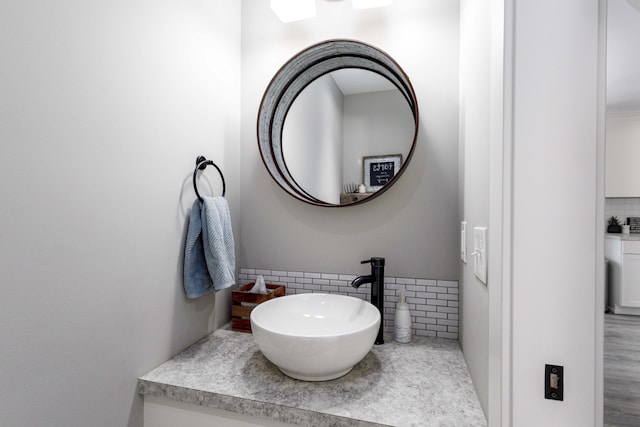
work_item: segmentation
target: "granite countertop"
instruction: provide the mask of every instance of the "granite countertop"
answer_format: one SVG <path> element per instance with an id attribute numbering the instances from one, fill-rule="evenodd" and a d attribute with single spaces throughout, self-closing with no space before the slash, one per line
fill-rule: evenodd
<path id="1" fill-rule="evenodd" d="M 621 240 L 626 241 L 639 241 L 640 239 L 640 233 L 607 233 L 606 236 L 608 238 L 612 238 Z"/>
<path id="2" fill-rule="evenodd" d="M 181 402 L 207 406 L 238 413 L 275 419 L 287 423 L 312 426 L 487 426 L 457 340 L 416 337 L 410 344 L 399 344 L 385 336 L 385 344 L 376 347 L 348 374 L 338 379 L 324 382 L 304 382 L 287 377 L 262 355 L 251 334 L 219 329 L 137 380 L 138 392 L 143 395 L 162 397 Z"/>

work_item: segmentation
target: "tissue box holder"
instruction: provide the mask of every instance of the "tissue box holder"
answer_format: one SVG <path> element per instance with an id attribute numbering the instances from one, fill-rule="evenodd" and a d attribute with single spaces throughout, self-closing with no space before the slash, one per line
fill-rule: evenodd
<path id="1" fill-rule="evenodd" d="M 254 293 L 248 291 L 254 286 L 254 282 L 240 286 L 237 290 L 232 291 L 232 330 L 237 331 L 251 333 L 250 314 L 254 307 L 259 304 L 274 298 L 284 296 L 285 294 L 285 286 L 266 283 L 266 287 L 271 291 L 268 294 Z M 243 303 L 253 305 L 243 305 Z"/>

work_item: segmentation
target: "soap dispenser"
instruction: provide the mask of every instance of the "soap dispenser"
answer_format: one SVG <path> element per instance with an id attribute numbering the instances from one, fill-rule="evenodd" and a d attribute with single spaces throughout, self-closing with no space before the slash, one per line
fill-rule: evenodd
<path id="1" fill-rule="evenodd" d="M 411 318 L 408 306 L 405 300 L 405 296 L 403 291 L 401 290 L 399 299 L 396 305 L 395 317 L 394 340 L 400 343 L 409 343 L 411 340 L 412 327 L 411 322 Z"/>

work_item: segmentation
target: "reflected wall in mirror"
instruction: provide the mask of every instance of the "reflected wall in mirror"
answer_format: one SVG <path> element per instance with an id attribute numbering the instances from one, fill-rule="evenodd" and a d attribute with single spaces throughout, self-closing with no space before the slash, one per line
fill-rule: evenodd
<path id="1" fill-rule="evenodd" d="M 302 201 L 321 206 L 340 206 L 361 203 L 382 193 L 392 185 L 404 170 L 413 152 L 417 135 L 418 113 L 416 98 L 408 78 L 396 63 L 385 53 L 369 45 L 351 40 L 331 40 L 310 47 L 292 58 L 275 75 L 264 94 L 258 117 L 258 142 L 263 161 L 272 177 L 285 191 Z M 370 175 L 365 175 L 364 159 L 381 158 L 380 167 L 391 168 L 391 173 L 379 174 L 376 178 L 382 181 L 373 186 Z M 395 156 L 391 166 L 381 162 L 389 156 Z M 365 193 L 357 193 L 359 186 L 367 182 Z M 366 165 L 372 170 L 379 166 Z"/>

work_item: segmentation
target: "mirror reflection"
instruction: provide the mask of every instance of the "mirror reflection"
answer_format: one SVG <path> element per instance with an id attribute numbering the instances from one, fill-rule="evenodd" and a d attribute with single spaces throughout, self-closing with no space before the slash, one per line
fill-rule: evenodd
<path id="1" fill-rule="evenodd" d="M 414 117 L 404 96 L 389 80 L 372 71 L 354 68 L 344 68 L 321 76 L 308 85 L 296 98 L 287 114 L 283 127 L 282 140 L 283 156 L 291 177 L 311 196 L 327 204 L 343 204 L 369 197 L 386 184 L 400 168 L 402 160 L 408 157 L 414 138 Z M 360 185 L 364 185 L 364 193 L 360 193 Z"/>
<path id="2" fill-rule="evenodd" d="M 274 181 L 285 191 L 298 200 L 317 206 L 334 207 L 358 204 L 375 198 L 391 187 L 405 170 L 416 144 L 419 119 L 417 100 L 408 76 L 389 55 L 375 47 L 362 42 L 346 39 L 334 39 L 315 44 L 296 54 L 278 70 L 265 90 L 258 113 L 257 128 L 258 146 L 263 163 Z"/>

